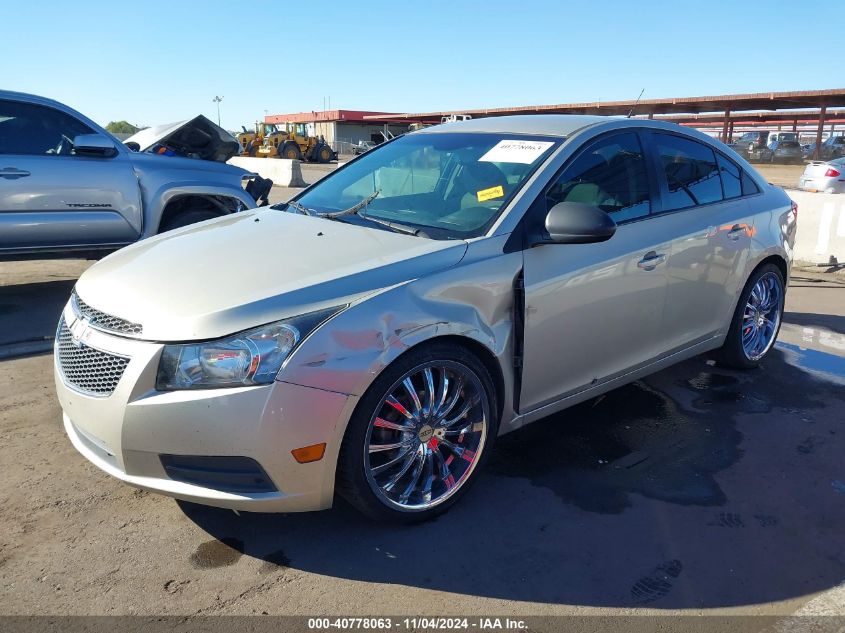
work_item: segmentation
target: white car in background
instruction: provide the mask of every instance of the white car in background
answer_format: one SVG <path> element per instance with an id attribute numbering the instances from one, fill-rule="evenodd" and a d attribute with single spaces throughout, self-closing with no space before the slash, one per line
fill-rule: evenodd
<path id="1" fill-rule="evenodd" d="M 799 188 L 806 191 L 829 193 L 845 193 L 845 157 L 824 161 L 812 161 L 806 167 L 799 180 Z"/>

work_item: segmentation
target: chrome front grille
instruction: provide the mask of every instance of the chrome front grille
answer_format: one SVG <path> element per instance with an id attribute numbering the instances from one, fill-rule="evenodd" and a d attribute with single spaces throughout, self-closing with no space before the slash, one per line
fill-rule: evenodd
<path id="1" fill-rule="evenodd" d="M 86 318 L 91 326 L 97 329 L 120 334 L 141 334 L 143 329 L 141 324 L 134 323 L 126 320 L 103 312 L 91 307 L 82 300 L 74 290 L 71 297 L 71 304 L 74 311 L 77 316 Z"/>
<path id="2" fill-rule="evenodd" d="M 57 333 L 56 342 L 56 354 L 58 366 L 64 381 L 67 385 L 78 391 L 88 394 L 102 397 L 110 395 L 116 387 L 125 369 L 129 362 L 128 358 L 105 352 L 74 341 L 71 333 L 62 317 Z"/>

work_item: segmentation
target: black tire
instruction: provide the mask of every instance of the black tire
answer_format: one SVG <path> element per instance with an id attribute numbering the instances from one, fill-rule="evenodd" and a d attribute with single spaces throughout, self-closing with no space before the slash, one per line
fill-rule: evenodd
<path id="1" fill-rule="evenodd" d="M 478 477 L 492 450 L 498 430 L 499 415 L 497 405 L 497 397 L 490 374 L 482 362 L 466 348 L 449 342 L 433 342 L 413 349 L 397 359 L 380 374 L 366 392 L 358 404 L 348 424 L 340 451 L 337 468 L 336 491 L 354 507 L 368 517 L 377 521 L 407 524 L 418 523 L 432 519 L 446 511 L 463 496 Z M 379 498 L 368 482 L 364 454 L 370 422 L 378 413 L 376 409 L 398 381 L 409 372 L 426 363 L 441 361 L 455 363 L 470 371 L 479 379 L 489 414 L 486 436 L 477 462 L 456 491 L 439 504 L 427 509 L 417 510 L 399 510 Z"/>
<path id="2" fill-rule="evenodd" d="M 323 145 L 317 148 L 317 158 L 319 163 L 328 163 L 332 160 L 333 154 L 331 148 L 327 145 Z"/>
<path id="3" fill-rule="evenodd" d="M 218 217 L 221 215 L 219 212 L 205 209 L 199 210 L 188 210 L 179 212 L 164 222 L 161 226 L 159 232 L 160 233 L 183 227 L 206 220 Z"/>
<path id="4" fill-rule="evenodd" d="M 281 154 L 280 152 L 282 158 L 293 160 L 302 160 L 302 155 L 299 146 L 294 143 L 286 143 L 282 149 Z"/>
<path id="5" fill-rule="evenodd" d="M 773 346 L 778 334 L 782 320 L 786 288 L 782 272 L 776 265 L 769 263 L 759 267 L 753 272 L 742 291 L 729 327 L 728 335 L 722 347 L 713 353 L 713 357 L 720 365 L 738 369 L 749 369 L 757 367 Z M 743 348 L 742 339 L 742 323 L 748 301 L 753 288 L 760 278 L 771 273 L 775 274 L 780 284 L 781 294 L 777 324 L 772 342 L 761 358 L 750 359 Z"/>

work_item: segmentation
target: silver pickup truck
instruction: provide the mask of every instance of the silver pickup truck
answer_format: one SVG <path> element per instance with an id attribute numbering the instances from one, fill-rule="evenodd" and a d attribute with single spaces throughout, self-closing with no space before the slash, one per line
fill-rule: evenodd
<path id="1" fill-rule="evenodd" d="M 236 139 L 203 117 L 192 120 L 190 126 L 182 126 L 148 151 L 133 151 L 87 117 L 56 101 L 16 92 L 0 91 L 0 258 L 59 256 L 98 256 L 160 232 L 256 206 L 256 198 L 266 200 L 269 183 L 240 168 L 224 163 L 238 149 Z"/>

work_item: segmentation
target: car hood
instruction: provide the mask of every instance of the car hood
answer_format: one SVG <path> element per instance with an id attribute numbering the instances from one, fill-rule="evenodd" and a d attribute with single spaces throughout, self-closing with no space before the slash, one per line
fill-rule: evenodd
<path id="1" fill-rule="evenodd" d="M 465 241 L 438 241 L 270 209 L 243 212 L 172 231 L 119 250 L 88 269 L 75 285 L 79 297 L 92 308 L 142 325 L 143 331 L 137 338 L 159 341 L 182 341 L 217 338 L 266 323 L 325 308 L 347 304 L 369 293 L 457 265 L 468 248 Z"/>
<path id="2" fill-rule="evenodd" d="M 193 119 L 151 127 L 140 131 L 125 140 L 124 145 L 133 142 L 138 144 L 141 152 L 147 152 L 159 145 L 167 146 L 182 156 L 226 163 L 225 162 L 238 153 L 240 147 L 237 139 L 228 132 L 201 114 Z"/>

